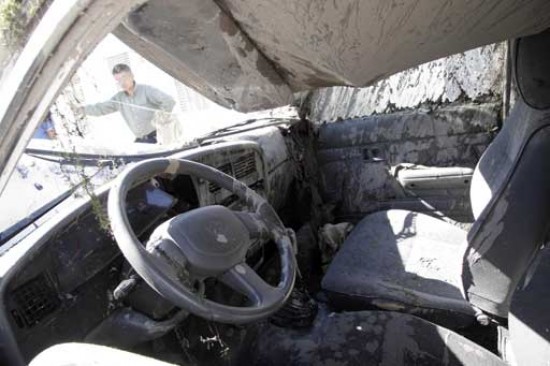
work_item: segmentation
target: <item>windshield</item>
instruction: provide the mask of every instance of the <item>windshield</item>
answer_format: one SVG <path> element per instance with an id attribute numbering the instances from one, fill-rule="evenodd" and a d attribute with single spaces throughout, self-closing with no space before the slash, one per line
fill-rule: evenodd
<path id="1" fill-rule="evenodd" d="M 236 123 L 247 118 L 243 114 L 219 106 L 170 76 L 146 60 L 114 36 L 109 34 L 95 49 L 83 63 L 51 108 L 54 125 L 59 132 L 59 140 L 82 149 L 86 146 L 111 148 L 125 146 L 121 151 L 131 152 L 144 147 L 135 143 L 148 143 L 147 136 L 156 133 L 155 147 L 175 145 L 181 146 L 210 131 Z"/>
<path id="2" fill-rule="evenodd" d="M 110 34 L 90 54 L 60 93 L 42 122 L 33 133 L 25 154 L 20 158 L 15 170 L 0 197 L 0 206 L 9 209 L 10 214 L 0 216 L 0 243 L 5 241 L 57 203 L 75 196 L 92 195 L 97 188 L 113 179 L 127 162 L 168 153 L 194 146 L 206 136 L 212 136 L 230 126 L 242 126 L 248 122 L 267 117 L 294 116 L 294 111 L 289 108 L 244 114 L 219 106 L 167 74 L 146 60 L 116 37 Z"/>

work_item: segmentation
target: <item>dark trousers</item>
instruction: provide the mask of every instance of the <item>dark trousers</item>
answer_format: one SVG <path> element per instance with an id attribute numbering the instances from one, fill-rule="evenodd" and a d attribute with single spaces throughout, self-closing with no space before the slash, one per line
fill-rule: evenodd
<path id="1" fill-rule="evenodd" d="M 157 143 L 157 133 L 158 132 L 154 131 L 149 134 L 141 137 L 140 138 L 136 138 L 135 142 L 144 143 Z"/>

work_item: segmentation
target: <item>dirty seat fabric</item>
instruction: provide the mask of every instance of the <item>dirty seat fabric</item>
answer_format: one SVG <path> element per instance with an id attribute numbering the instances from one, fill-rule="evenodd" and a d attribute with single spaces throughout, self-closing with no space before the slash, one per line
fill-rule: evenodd
<path id="1" fill-rule="evenodd" d="M 475 313 L 471 305 L 465 300 L 461 276 L 462 260 L 466 247 L 467 232 L 446 222 L 424 214 L 403 210 L 389 210 L 375 213 L 364 218 L 351 233 L 332 262 L 322 281 L 322 288 L 329 297 L 331 304 L 340 309 L 351 310 L 374 308 L 420 313 L 422 317 L 449 327 L 462 327 L 473 323 Z"/>
<path id="2" fill-rule="evenodd" d="M 334 260 L 335 269 L 330 267 L 323 285 L 327 290 L 338 294 L 347 293 L 348 300 L 359 294 L 367 305 L 384 305 L 387 299 L 393 307 L 395 302 L 404 301 L 404 309 L 425 308 L 427 316 L 444 303 L 449 312 L 462 312 L 459 294 L 464 293 L 468 302 L 481 311 L 494 317 L 507 318 L 513 293 L 539 249 L 548 237 L 550 229 L 550 126 L 550 101 L 546 81 L 550 79 L 549 52 L 540 53 L 540 49 L 550 49 L 550 30 L 518 40 L 512 50 L 514 63 L 514 78 L 520 90 L 520 95 L 499 133 L 483 154 L 475 169 L 471 184 L 470 195 L 475 221 L 467 236 L 467 249 L 457 247 L 455 256 L 451 255 L 450 244 L 455 243 L 456 236 L 450 226 L 440 227 L 441 232 L 431 246 L 425 246 L 424 235 L 433 238 L 437 221 L 417 221 L 413 250 L 405 231 L 401 235 L 398 223 L 404 214 L 385 213 L 388 219 L 384 224 L 383 216 L 367 217 L 362 222 L 360 232 L 350 234 L 351 242 L 345 244 Z M 458 277 L 455 265 L 458 260 L 462 266 L 461 282 Z M 384 253 L 380 243 L 388 244 L 388 253 Z M 349 277 L 349 285 L 340 281 L 343 276 Z M 370 223 L 382 220 L 380 229 Z M 439 266 L 448 263 L 450 267 L 440 271 Z M 414 274 L 422 277 L 415 286 Z M 397 265 L 397 270 L 383 267 Z M 350 267 L 360 273 L 352 273 Z M 347 268 L 345 262 L 352 263 Z"/>
<path id="3" fill-rule="evenodd" d="M 363 365 L 367 366 L 380 365 L 444 365 L 448 366 L 459 365 L 478 366 L 482 365 L 495 366 L 506 365 L 498 357 L 478 345 L 454 332 L 409 314 L 380 311 L 363 311 L 342 313 L 320 313 L 311 329 L 303 330 L 294 330 L 276 327 L 268 323 L 258 330 L 258 334 L 251 343 L 249 351 L 238 364 L 270 366 L 271 365 Z"/>

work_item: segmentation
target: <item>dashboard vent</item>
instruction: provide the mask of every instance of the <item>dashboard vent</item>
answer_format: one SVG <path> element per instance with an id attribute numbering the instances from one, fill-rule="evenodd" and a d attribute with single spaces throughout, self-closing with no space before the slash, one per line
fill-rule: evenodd
<path id="1" fill-rule="evenodd" d="M 255 172 L 256 168 L 256 164 L 254 152 L 249 154 L 238 159 L 233 165 L 235 178 L 240 179 L 245 177 Z"/>
<path id="2" fill-rule="evenodd" d="M 256 162 L 254 153 L 250 153 L 241 157 L 231 164 L 229 163 L 223 165 L 217 168 L 219 170 L 237 179 L 241 179 L 255 172 L 256 170 Z M 217 184 L 210 182 L 209 185 L 209 192 L 214 193 L 221 189 Z"/>
<path id="3" fill-rule="evenodd" d="M 16 305 L 16 309 L 11 312 L 17 324 L 21 327 L 31 327 L 37 324 L 47 316 L 58 308 L 60 302 L 51 283 L 45 275 L 40 275 L 21 286 L 12 292 L 12 295 Z"/>
<path id="4" fill-rule="evenodd" d="M 228 163 L 216 168 L 219 170 L 228 175 L 233 175 L 232 170 L 231 164 L 229 163 Z M 209 190 L 212 194 L 213 193 L 218 191 L 222 188 L 217 185 L 217 184 L 210 182 L 209 185 Z"/>

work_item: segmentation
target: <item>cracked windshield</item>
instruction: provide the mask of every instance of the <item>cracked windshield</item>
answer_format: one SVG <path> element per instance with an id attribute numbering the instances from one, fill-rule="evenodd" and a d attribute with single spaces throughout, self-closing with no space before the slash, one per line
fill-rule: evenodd
<path id="1" fill-rule="evenodd" d="M 20 159 L 0 200 L 1 207 L 8 207 L 11 214 L 0 217 L 0 243 L 8 239 L 62 201 L 84 195 L 93 196 L 96 189 L 114 178 L 124 165 L 142 159 L 155 156 L 162 152 L 179 150 L 196 146 L 204 136 L 224 128 L 256 119 L 293 115 L 292 110 L 286 109 L 249 114 L 240 113 L 219 106 L 170 76 L 146 60 L 114 36 L 109 34 L 87 58 L 58 97 L 37 129 L 33 131 L 25 153 Z"/>

